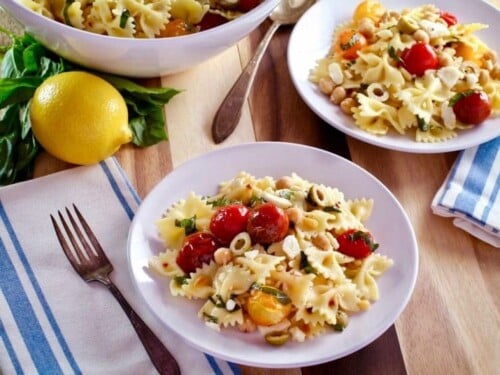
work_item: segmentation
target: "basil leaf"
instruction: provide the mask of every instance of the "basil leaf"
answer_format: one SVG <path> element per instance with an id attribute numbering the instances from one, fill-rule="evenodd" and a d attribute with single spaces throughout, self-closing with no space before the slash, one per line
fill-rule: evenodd
<path id="1" fill-rule="evenodd" d="M 6 78 L 0 79 L 0 109 L 12 104 L 23 102 L 28 100 L 32 97 L 35 90 L 44 81 L 39 77 L 26 77 L 22 78 Z"/>
<path id="2" fill-rule="evenodd" d="M 470 89 L 456 94 L 449 100 L 449 107 L 452 107 L 459 101 L 463 98 L 464 98 L 474 93 L 474 90 Z"/>
<path id="3" fill-rule="evenodd" d="M 418 127 L 420 130 L 425 132 L 429 130 L 429 125 L 430 124 L 426 123 L 424 119 L 418 116 L 415 117 L 417 117 L 417 121 Z"/>

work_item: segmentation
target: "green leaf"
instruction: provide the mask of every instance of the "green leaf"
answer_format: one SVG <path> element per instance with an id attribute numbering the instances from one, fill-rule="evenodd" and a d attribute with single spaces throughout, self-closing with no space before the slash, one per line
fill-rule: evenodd
<path id="1" fill-rule="evenodd" d="M 426 123 L 424 119 L 418 116 L 416 116 L 417 118 L 417 123 L 418 127 L 420 130 L 425 132 L 429 130 L 429 125 L 430 124 Z"/>
<path id="2" fill-rule="evenodd" d="M 456 94 L 449 100 L 449 107 L 453 107 L 457 102 L 466 97 L 469 96 L 474 93 L 474 89 L 470 89 Z"/>
<path id="3" fill-rule="evenodd" d="M 145 147 L 153 145 L 163 140 L 167 140 L 168 139 L 165 127 L 165 120 L 163 107 L 157 107 L 145 116 L 138 116 L 131 118 L 132 115 L 129 111 L 129 124 L 133 133 L 133 138 L 132 142 L 136 145 L 141 147 Z"/>
<path id="4" fill-rule="evenodd" d="M 0 109 L 12 104 L 23 102 L 28 100 L 32 97 L 34 92 L 39 85 L 43 82 L 42 78 L 38 77 L 26 77 L 22 78 L 6 78 L 0 79 Z"/>
<path id="5" fill-rule="evenodd" d="M 175 222 L 175 226 L 177 227 L 184 228 L 185 234 L 186 236 L 196 232 L 196 215 L 194 215 L 194 216 L 190 218 L 180 219 L 176 219 Z"/>

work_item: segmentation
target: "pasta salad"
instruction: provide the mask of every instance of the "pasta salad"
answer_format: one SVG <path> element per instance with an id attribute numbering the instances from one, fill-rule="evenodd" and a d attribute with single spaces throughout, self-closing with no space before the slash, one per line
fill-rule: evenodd
<path id="1" fill-rule="evenodd" d="M 481 23 L 461 24 L 456 16 L 432 5 L 424 5 L 400 11 L 388 10 L 379 1 L 366 0 L 358 4 L 351 19 L 334 30 L 332 42 L 328 55 L 318 61 L 315 67 L 311 70 L 310 81 L 346 114 L 352 116 L 356 126 L 369 133 L 381 136 L 391 133 L 410 135 L 418 142 L 442 142 L 457 136 L 461 130 L 477 126 L 487 119 L 500 113 L 500 69 L 496 53 L 477 37 L 474 33 L 489 26 Z"/>
<path id="2" fill-rule="evenodd" d="M 377 252 L 378 245 L 364 223 L 372 213 L 373 199 L 348 199 L 337 188 L 310 182 L 294 173 L 276 180 L 271 177 L 257 178 L 243 170 L 232 179 L 220 183 L 217 194 L 212 196 L 199 196 L 192 192 L 186 198 L 171 206 L 156 224 L 166 249 L 150 259 L 149 267 L 162 277 L 167 278 L 171 295 L 204 301 L 197 314 L 209 327 L 217 329 L 233 327 L 243 332 L 259 332 L 270 345 L 282 345 L 289 341 L 301 342 L 327 332 L 340 331 L 347 327 L 350 315 L 367 310 L 379 297 L 378 278 L 393 264 L 393 260 Z"/>
<path id="3" fill-rule="evenodd" d="M 158 38 L 185 35 L 208 29 L 217 26 L 234 19 L 260 5 L 263 0 L 19 0 L 21 4 L 38 13 L 55 20 L 76 28 L 94 33 L 119 37 L 148 38 Z"/>

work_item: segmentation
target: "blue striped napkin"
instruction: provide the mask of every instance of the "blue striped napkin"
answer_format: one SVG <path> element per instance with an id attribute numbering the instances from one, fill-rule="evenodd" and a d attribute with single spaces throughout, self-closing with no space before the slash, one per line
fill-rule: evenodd
<path id="1" fill-rule="evenodd" d="M 133 307 L 156 333 L 178 360 L 183 374 L 239 374 L 237 366 L 204 354 L 186 345 L 182 339 L 166 328 L 144 305 L 134 286 L 128 271 L 126 245 L 129 227 L 140 200 L 115 159 L 111 158 L 97 165 L 75 168 L 0 189 L 0 374 L 156 374 L 143 347 L 121 307 L 105 287 L 97 283 L 86 284 L 75 272 L 60 249 L 48 215 L 75 202 L 91 225 L 115 269 L 111 277 Z"/>
<path id="2" fill-rule="evenodd" d="M 500 136 L 493 140 L 476 147 L 461 151 L 449 174 L 432 201 L 431 208 L 435 214 L 447 217 L 453 217 L 453 224 L 495 247 L 500 248 L 500 197 L 499 193 L 500 181 Z"/>

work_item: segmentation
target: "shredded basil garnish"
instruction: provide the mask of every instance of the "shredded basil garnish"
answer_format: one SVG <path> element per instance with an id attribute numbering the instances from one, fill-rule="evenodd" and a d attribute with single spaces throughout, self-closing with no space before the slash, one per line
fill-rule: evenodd
<path id="1" fill-rule="evenodd" d="M 184 228 L 185 234 L 186 236 L 195 232 L 196 232 L 196 216 L 195 214 L 192 218 L 180 219 L 176 219 L 175 222 L 175 226 L 177 227 Z"/>
<path id="2" fill-rule="evenodd" d="M 347 43 L 341 44 L 340 45 L 341 50 L 344 51 L 345 51 L 353 47 L 359 40 L 359 36 L 355 31 Z"/>
<path id="3" fill-rule="evenodd" d="M 449 100 L 449 107 L 453 107 L 457 102 L 464 98 L 473 94 L 474 92 L 473 88 L 456 94 Z"/>
<path id="4" fill-rule="evenodd" d="M 368 233 L 359 230 L 349 234 L 349 237 L 348 235 L 350 241 L 353 242 L 359 239 L 363 240 L 370 248 L 372 252 L 376 250 L 379 246 L 379 244 L 374 242 L 372 238 Z"/>
<path id="5" fill-rule="evenodd" d="M 299 266 L 304 272 L 308 274 L 313 273 L 311 274 L 316 274 L 316 270 L 311 266 L 309 262 L 306 254 L 302 251 L 300 253 L 300 262 Z"/>
<path id="6" fill-rule="evenodd" d="M 426 123 L 424 119 L 418 116 L 415 117 L 417 117 L 417 121 L 418 127 L 420 130 L 425 132 L 429 130 L 429 125 L 430 124 Z"/>
<path id="7" fill-rule="evenodd" d="M 179 286 L 188 284 L 188 279 L 190 279 L 186 276 L 175 276 L 174 279 L 175 283 Z"/>
<path id="8" fill-rule="evenodd" d="M 396 50 L 393 46 L 389 46 L 388 49 L 388 54 L 390 57 L 398 62 L 402 61 L 401 60 L 399 56 L 397 54 Z"/>
<path id="9" fill-rule="evenodd" d="M 275 297 L 278 301 L 280 303 L 284 305 L 291 303 L 290 299 L 285 293 L 280 290 L 273 287 L 262 285 L 259 284 L 254 282 L 251 286 L 250 288 L 253 290 L 258 290 L 264 293 L 269 294 Z"/>
<path id="10" fill-rule="evenodd" d="M 218 318 L 205 312 L 203 312 L 203 315 L 206 319 L 208 321 L 212 323 L 218 324 L 216 323 L 218 323 Z"/>
<path id="11" fill-rule="evenodd" d="M 125 28 L 127 21 L 128 20 L 130 16 L 130 12 L 126 9 L 121 13 L 119 27 L 123 29 L 124 28 Z"/>

